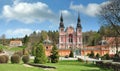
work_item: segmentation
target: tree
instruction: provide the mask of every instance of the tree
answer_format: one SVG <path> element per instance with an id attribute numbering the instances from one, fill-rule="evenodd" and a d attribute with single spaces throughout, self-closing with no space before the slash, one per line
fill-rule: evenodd
<path id="1" fill-rule="evenodd" d="M 1 37 L 2 44 L 5 45 L 6 43 L 6 37 L 4 33 Z"/>
<path id="2" fill-rule="evenodd" d="M 70 57 L 74 57 L 73 51 L 71 49 L 69 56 Z"/>
<path id="3" fill-rule="evenodd" d="M 94 58 L 94 52 L 92 50 L 89 56 L 90 58 Z"/>
<path id="4" fill-rule="evenodd" d="M 100 56 L 100 54 L 98 52 L 96 55 L 96 58 L 99 58 Z"/>
<path id="5" fill-rule="evenodd" d="M 59 61 L 59 57 L 58 50 L 56 46 L 57 45 L 53 45 L 52 52 L 51 50 L 52 55 L 50 56 L 52 64 L 53 63 L 57 63 Z"/>
<path id="6" fill-rule="evenodd" d="M 99 15 L 102 20 L 103 21 L 107 24 L 111 25 L 115 30 L 119 36 L 120 34 L 120 28 L 119 30 L 120 26 L 120 0 L 108 0 L 110 1 L 106 4 L 102 6 L 101 7 L 100 15 Z"/>
<path id="7" fill-rule="evenodd" d="M 26 34 L 24 38 L 23 37 L 23 42 L 25 46 L 26 46 L 29 40 L 29 38 Z"/>
<path id="8" fill-rule="evenodd" d="M 47 59 L 45 53 L 45 49 L 42 43 L 41 43 L 37 45 L 35 58 L 34 61 L 34 63 L 40 63 L 41 64 L 46 63 Z"/>

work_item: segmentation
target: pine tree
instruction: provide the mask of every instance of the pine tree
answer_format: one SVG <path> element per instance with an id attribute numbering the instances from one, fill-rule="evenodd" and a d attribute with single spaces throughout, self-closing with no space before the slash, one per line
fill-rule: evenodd
<path id="1" fill-rule="evenodd" d="M 35 58 L 34 61 L 34 63 L 40 63 L 41 64 L 46 63 L 47 59 L 45 53 L 45 49 L 42 43 L 41 43 L 37 45 Z"/>
<path id="2" fill-rule="evenodd" d="M 51 52 L 53 54 L 49 57 L 51 57 L 51 62 L 53 63 L 57 63 L 59 61 L 59 57 L 58 50 L 56 46 L 57 45 L 54 45 Z"/>

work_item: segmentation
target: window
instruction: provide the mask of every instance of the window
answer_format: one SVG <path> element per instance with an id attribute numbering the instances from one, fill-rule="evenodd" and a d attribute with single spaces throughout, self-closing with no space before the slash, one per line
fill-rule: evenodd
<path id="1" fill-rule="evenodd" d="M 79 42 L 81 42 L 81 38 L 79 36 Z"/>
<path id="2" fill-rule="evenodd" d="M 64 37 L 61 37 L 61 41 L 62 43 L 64 39 L 62 38 Z"/>
<path id="3" fill-rule="evenodd" d="M 69 36 L 69 42 L 72 43 L 73 41 L 73 35 L 71 33 Z"/>
<path id="4" fill-rule="evenodd" d="M 48 49 L 48 47 L 45 48 Z"/>

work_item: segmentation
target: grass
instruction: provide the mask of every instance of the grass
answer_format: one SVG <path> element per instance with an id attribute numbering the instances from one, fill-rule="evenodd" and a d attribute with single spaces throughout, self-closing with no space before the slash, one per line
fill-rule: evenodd
<path id="1" fill-rule="evenodd" d="M 76 61 L 60 61 L 60 62 L 56 64 L 50 64 L 52 63 L 48 64 L 45 65 L 48 65 L 57 67 L 57 70 L 54 71 L 111 71 L 107 69 L 102 69 L 98 67 L 91 63 L 88 64 Z"/>
<path id="2" fill-rule="evenodd" d="M 30 68 L 28 67 L 23 66 L 23 64 L 0 64 L 0 70 L 3 71 L 44 71 L 44 70 L 39 68 L 33 67 Z"/>
<path id="3" fill-rule="evenodd" d="M 112 71 L 107 69 L 102 69 L 98 67 L 97 67 L 93 64 L 91 63 L 87 64 L 76 61 L 61 61 L 58 63 L 47 63 L 43 65 L 52 66 L 54 66 L 58 69 L 45 70 L 41 68 L 33 67 L 29 68 L 31 67 L 26 67 L 22 64 L 24 63 L 16 64 L 10 64 L 12 63 L 4 64 L 0 64 L 0 70 L 3 71 Z"/>
<path id="4" fill-rule="evenodd" d="M 8 51 L 20 51 L 24 49 L 21 47 L 12 47 L 8 49 L 10 50 Z"/>

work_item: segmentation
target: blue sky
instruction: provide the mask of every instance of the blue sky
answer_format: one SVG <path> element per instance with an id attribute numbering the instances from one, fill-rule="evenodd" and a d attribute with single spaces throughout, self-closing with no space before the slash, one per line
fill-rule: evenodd
<path id="1" fill-rule="evenodd" d="M 52 30 L 58 30 L 59 24 L 59 18 L 62 11 L 65 27 L 72 25 L 70 26 L 76 27 L 77 22 L 78 12 L 80 13 L 81 23 L 83 29 L 82 29 L 85 33 L 85 31 L 89 31 L 91 30 L 96 31 L 99 29 L 100 25 L 97 15 L 98 13 L 99 15 L 100 6 L 101 6 L 107 3 L 107 1 L 105 0 L 0 0 L 0 36 L 4 34 L 6 35 L 6 38 L 13 38 L 22 37 L 26 35 L 26 34 L 28 35 L 32 33 L 34 31 L 39 32 L 42 30 L 47 30 L 45 31 Z"/>

